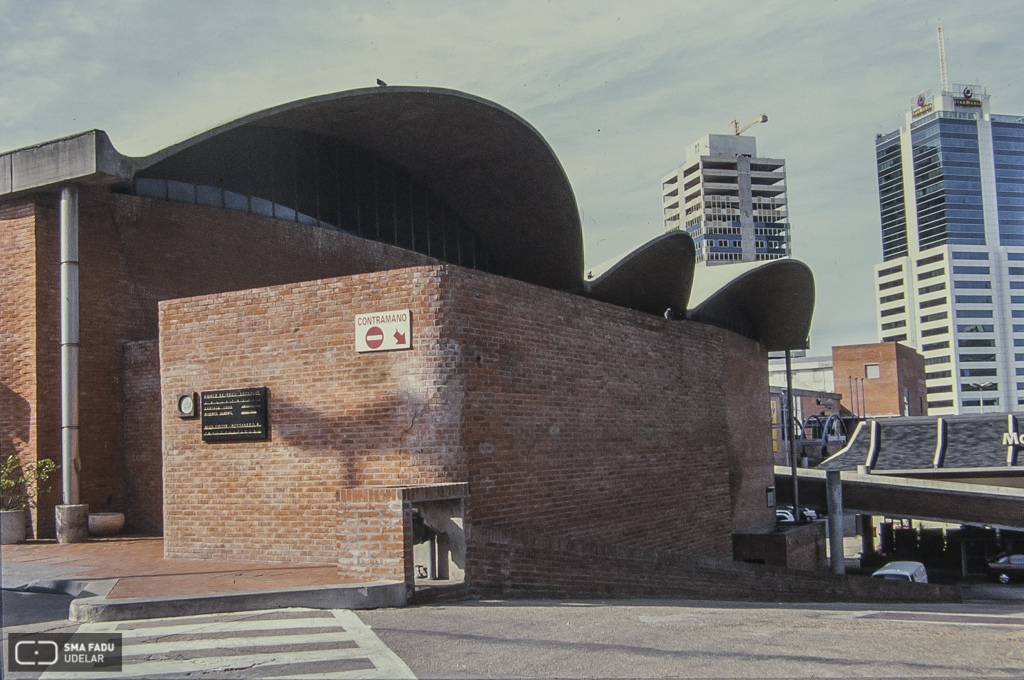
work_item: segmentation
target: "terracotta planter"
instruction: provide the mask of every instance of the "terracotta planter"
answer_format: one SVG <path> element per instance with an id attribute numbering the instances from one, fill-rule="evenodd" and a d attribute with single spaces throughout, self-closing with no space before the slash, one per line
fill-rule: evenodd
<path id="1" fill-rule="evenodd" d="M 90 513 L 88 516 L 88 531 L 91 536 L 107 536 L 117 534 L 123 527 L 125 520 L 123 513 Z"/>
<path id="2" fill-rule="evenodd" d="M 11 544 L 24 542 L 26 538 L 26 514 L 24 510 L 18 510 L 0 511 L 0 544 Z"/>

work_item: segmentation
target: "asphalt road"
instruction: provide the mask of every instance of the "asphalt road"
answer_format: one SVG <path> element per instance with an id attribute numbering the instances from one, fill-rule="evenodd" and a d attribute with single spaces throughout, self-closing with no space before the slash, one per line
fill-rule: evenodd
<path id="1" fill-rule="evenodd" d="M 650 601 L 595 603 L 590 602 L 501 601 L 440 605 L 357 613 L 419 678 L 668 678 L 920 678 L 1024 678 L 1024 603 L 901 607 L 880 609 L 837 605 L 767 605 Z"/>
<path id="2" fill-rule="evenodd" d="M 349 623 L 337 619 L 347 632 L 358 631 L 360 620 L 371 627 L 360 646 L 373 647 L 372 631 L 386 646 L 372 652 L 340 649 L 319 639 L 331 631 L 295 630 L 299 610 L 93 625 L 153 636 L 135 642 L 160 648 L 137 648 L 135 663 L 164 663 L 160 677 L 221 677 L 215 668 L 233 666 L 223 677 L 244 677 L 259 664 L 284 663 L 298 652 L 320 654 L 314 662 L 319 677 L 364 677 L 356 667 L 343 667 L 346 655 L 377 658 L 366 677 L 380 677 L 390 650 L 419 678 L 984 678 L 1024 678 L 1024 600 L 954 605 L 874 607 L 850 605 L 759 605 L 736 603 L 675 601 L 574 602 L 570 601 L 473 601 L 440 605 L 353 612 L 359 618 Z M 68 596 L 4 592 L 4 632 L 52 631 L 69 632 L 88 629 L 66 621 Z M 275 669 L 261 667 L 260 677 L 276 677 Z M 320 612 L 319 617 L 352 616 L 345 613 Z M 251 670 L 239 674 L 240 657 Z M 253 640 L 249 628 L 266 630 Z M 191 673 L 176 674 L 179 666 L 189 666 Z M 11 677 L 32 678 L 39 674 L 18 674 Z M 132 677 L 128 667 L 122 677 Z"/>

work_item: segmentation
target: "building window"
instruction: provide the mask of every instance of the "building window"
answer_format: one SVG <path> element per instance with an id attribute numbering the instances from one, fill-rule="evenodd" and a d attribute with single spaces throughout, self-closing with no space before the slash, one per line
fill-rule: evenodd
<path id="1" fill-rule="evenodd" d="M 930 337 L 949 333 L 949 326 L 945 326 L 925 330 L 921 332 L 921 337 Z"/>
<path id="2" fill-rule="evenodd" d="M 990 267 L 970 266 L 953 266 L 953 274 L 974 275 L 990 275 Z M 1023 274 L 1024 272 L 1024 268 L 1021 268 Z"/>
<path id="3" fill-rule="evenodd" d="M 944 311 L 940 312 L 922 316 L 920 318 L 921 323 L 927 323 L 948 318 L 948 313 Z"/>
<path id="4" fill-rule="evenodd" d="M 881 291 L 901 286 L 905 283 L 903 279 L 896 280 L 880 284 L 879 287 L 879 291 Z"/>
<path id="5" fill-rule="evenodd" d="M 905 313 L 906 309 L 904 305 L 899 307 L 891 308 L 883 310 L 879 313 L 881 317 L 885 317 L 903 313 Z"/>
<path id="6" fill-rule="evenodd" d="M 971 325 L 957 325 L 957 333 L 989 333 L 993 332 L 994 325 L 980 324 L 975 324 Z"/>
<path id="7" fill-rule="evenodd" d="M 929 293 L 938 291 L 945 290 L 946 286 L 945 282 L 941 282 L 943 283 L 934 284 L 922 287 L 917 290 L 920 295 L 924 295 Z"/>
<path id="8" fill-rule="evenodd" d="M 908 335 L 904 334 L 883 337 L 881 342 L 899 342 L 906 341 Z"/>
<path id="9" fill-rule="evenodd" d="M 947 297 L 941 297 L 919 303 L 919 308 L 923 309 L 943 305 L 947 303 Z"/>
<path id="10" fill-rule="evenodd" d="M 934 372 L 926 373 L 926 380 L 931 380 L 951 377 L 951 370 L 945 370 L 943 371 L 938 371 Z"/>
<path id="11" fill-rule="evenodd" d="M 899 320 L 897 321 L 890 322 L 881 325 L 881 330 L 885 331 L 906 326 L 906 320 Z"/>
<path id="12" fill-rule="evenodd" d="M 880 368 L 879 364 L 865 364 L 865 378 L 870 379 L 876 379 L 880 377 Z"/>
<path id="13" fill-rule="evenodd" d="M 934 401 L 936 402 L 928 401 L 928 409 L 935 408 L 947 408 L 953 406 L 953 400 L 944 400 L 942 401 Z"/>
<path id="14" fill-rule="evenodd" d="M 961 339 L 957 341 L 959 347 L 995 347 L 995 339 Z"/>
<path id="15" fill-rule="evenodd" d="M 925 359 L 925 365 L 932 365 L 950 363 L 950 356 L 941 356 L 939 357 L 934 357 Z M 1020 356 L 1024 357 L 1024 355 Z"/>
<path id="16" fill-rule="evenodd" d="M 880 278 L 889 275 L 901 272 L 903 271 L 903 265 L 897 265 L 897 266 L 885 269 L 879 271 L 877 275 Z"/>
<path id="17" fill-rule="evenodd" d="M 949 348 L 949 341 L 942 341 L 940 342 L 930 343 L 922 345 L 921 350 L 924 352 L 933 351 L 935 350 Z"/>
<path id="18" fill-rule="evenodd" d="M 944 275 L 945 271 L 944 267 L 939 269 L 933 270 L 925 272 L 918 274 L 917 278 L 919 281 Z"/>

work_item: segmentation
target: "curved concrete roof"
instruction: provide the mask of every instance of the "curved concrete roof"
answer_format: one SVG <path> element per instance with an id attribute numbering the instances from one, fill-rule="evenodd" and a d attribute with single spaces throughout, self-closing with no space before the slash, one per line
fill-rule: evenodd
<path id="1" fill-rule="evenodd" d="M 796 260 L 777 260 L 742 274 L 687 313 L 688 319 L 721 327 L 761 342 L 769 352 L 806 347 L 815 301 L 814 278 L 808 266 Z"/>
<path id="2" fill-rule="evenodd" d="M 665 234 L 636 249 L 592 282 L 583 282 L 582 228 L 571 184 L 552 149 L 534 128 L 514 113 L 490 101 L 450 89 L 388 86 L 340 92 L 287 103 L 232 121 L 143 158 L 120 155 L 103 132 L 96 130 L 0 155 L 0 196 L 60 187 L 63 183 L 116 183 L 168 160 L 218 137 L 228 147 L 240 137 L 223 134 L 248 127 L 289 129 L 327 136 L 379 156 L 407 170 L 457 212 L 505 276 L 556 289 L 583 291 L 595 299 L 659 315 L 669 307 L 680 313 L 688 304 L 693 282 L 695 248 L 685 232 Z M 729 329 L 761 342 L 770 350 L 804 347 L 815 302 L 813 276 L 804 263 L 784 259 L 757 268 L 735 279 L 688 312 L 687 318 Z"/>
<path id="3" fill-rule="evenodd" d="M 531 125 L 511 111 L 492 102 L 457 91 L 437 88 L 387 86 L 340 92 L 292 102 L 255 113 L 189 139 L 147 157 L 136 159 L 137 172 L 217 135 L 246 126 L 287 128 L 325 135 L 372 152 L 404 168 L 448 203 L 465 221 L 487 251 L 509 277 L 557 289 L 579 288 L 583 273 L 582 230 L 574 194 L 560 162 L 546 141 Z"/>
<path id="4" fill-rule="evenodd" d="M 624 257 L 597 278 L 585 283 L 585 291 L 591 298 L 653 314 L 662 315 L 669 307 L 681 317 L 686 310 L 692 285 L 695 265 L 695 247 L 692 239 L 686 232 L 674 231 L 662 235 L 644 244 Z"/>

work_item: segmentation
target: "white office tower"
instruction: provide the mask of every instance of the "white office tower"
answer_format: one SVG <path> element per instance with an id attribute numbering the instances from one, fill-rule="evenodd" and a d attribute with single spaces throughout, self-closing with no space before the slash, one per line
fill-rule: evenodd
<path id="1" fill-rule="evenodd" d="M 739 135 L 723 135 L 709 134 L 688 148 L 685 163 L 662 179 L 663 213 L 666 231 L 685 229 L 695 241 L 697 264 L 713 265 L 781 259 L 790 256 L 790 233 L 786 195 L 785 160 L 757 157 L 755 138 Z"/>
<path id="2" fill-rule="evenodd" d="M 935 95 L 925 92 L 916 97 L 900 130 L 876 137 L 876 148 L 884 262 L 874 268 L 878 308 L 878 337 L 883 341 L 899 341 L 914 347 L 925 356 L 929 415 L 1012 411 L 1024 402 L 1024 117 L 994 115 L 989 112 L 989 95 L 980 87 L 957 84 Z"/>

